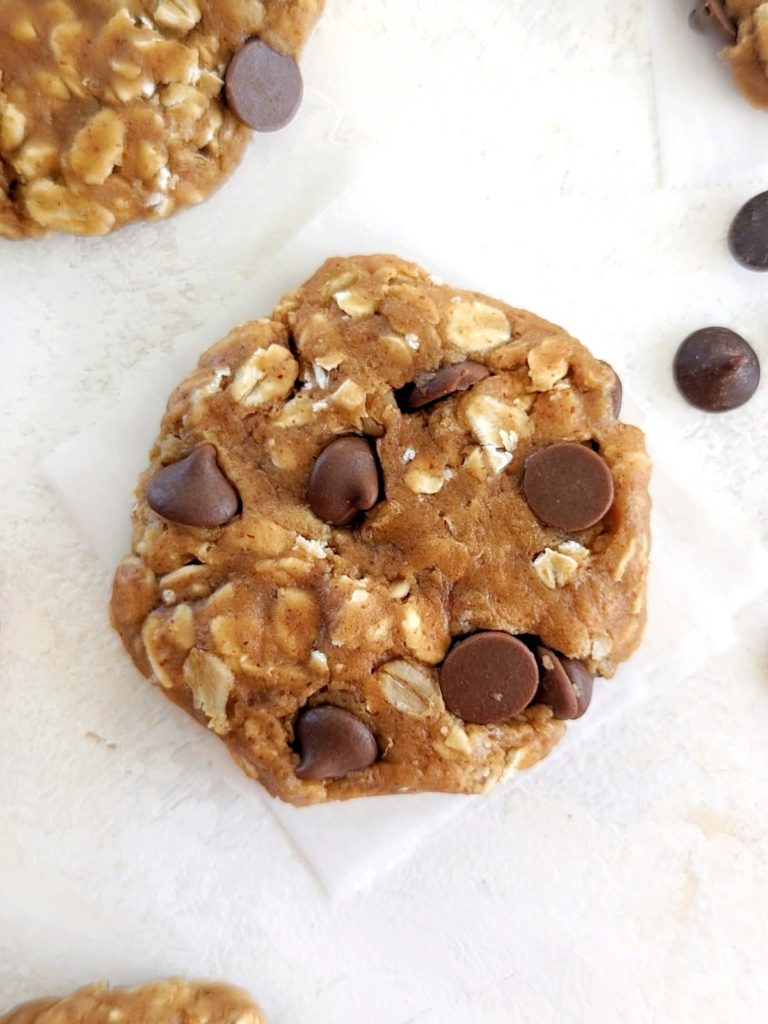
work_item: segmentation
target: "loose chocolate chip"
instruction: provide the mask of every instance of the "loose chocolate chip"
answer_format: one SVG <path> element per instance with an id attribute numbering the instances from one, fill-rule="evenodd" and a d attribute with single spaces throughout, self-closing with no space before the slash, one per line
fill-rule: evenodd
<path id="1" fill-rule="evenodd" d="M 378 759 L 378 749 L 375 737 L 367 725 L 350 712 L 331 705 L 319 705 L 303 712 L 296 725 L 296 734 L 302 760 L 295 773 L 299 778 L 309 780 L 334 779 L 343 777 L 351 772 L 367 768 Z"/>
<path id="2" fill-rule="evenodd" d="M 451 649 L 440 670 L 440 686 L 447 709 L 466 722 L 484 724 L 507 721 L 530 704 L 538 688 L 539 676 L 535 658 L 529 649 L 518 639 L 506 633 L 494 631 L 487 631 L 472 635 L 460 641 Z"/>
<path id="3" fill-rule="evenodd" d="M 336 526 L 347 526 L 359 512 L 371 509 L 379 498 L 379 471 L 376 458 L 369 442 L 359 436 L 345 436 L 332 441 L 315 461 L 310 477 L 308 489 L 308 501 L 313 512 L 326 523 Z"/>
<path id="4" fill-rule="evenodd" d="M 735 21 L 729 15 L 722 0 L 697 0 L 696 6 L 692 11 L 689 18 L 689 23 L 692 28 L 702 33 L 711 33 L 731 41 L 737 39 L 737 29 Z"/>
<path id="5" fill-rule="evenodd" d="M 534 702 L 550 706 L 556 719 L 566 720 L 579 718 L 585 713 L 591 701 L 593 685 L 593 677 L 586 667 L 581 661 L 564 657 L 543 646 L 537 646 L 536 653 L 541 673 L 541 681 Z"/>
<path id="6" fill-rule="evenodd" d="M 523 489 L 527 502 L 538 519 L 547 524 L 569 532 L 579 531 L 595 525 L 608 511 L 613 503 L 614 487 L 610 470 L 602 457 L 590 448 L 574 442 L 558 442 L 542 449 L 528 459 L 524 470 Z"/>
<path id="7" fill-rule="evenodd" d="M 705 411 L 717 412 L 735 409 L 749 400 L 757 389 L 760 378 L 760 366 L 756 353 L 742 337 L 727 328 L 709 327 L 694 332 L 679 347 L 674 358 L 673 371 L 678 389 L 689 403 Z"/>
<path id="8" fill-rule="evenodd" d="M 289 56 L 278 53 L 259 39 L 251 39 L 233 56 L 226 73 L 225 86 L 227 103 L 237 118 L 252 129 L 262 132 L 276 131 L 289 123 L 299 108 L 303 94 L 303 84 L 300 70 L 296 62 Z"/>
<path id="9" fill-rule="evenodd" d="M 742 206 L 732 223 L 728 238 L 730 250 L 735 259 L 746 268 L 758 271 L 768 271 L 768 191 L 755 196 Z"/>
<path id="10" fill-rule="evenodd" d="M 490 375 L 490 371 L 481 364 L 469 360 L 445 366 L 433 373 L 422 374 L 415 382 L 406 386 L 400 394 L 400 406 L 406 410 L 416 410 L 450 395 L 467 390 Z"/>
<path id="11" fill-rule="evenodd" d="M 201 444 L 183 459 L 160 469 L 151 480 L 147 489 L 147 501 L 151 508 L 166 519 L 185 525 L 200 527 L 212 527 L 225 524 L 236 514 L 238 507 L 238 494 L 218 467 L 215 447 L 210 444 Z"/>
<path id="12" fill-rule="evenodd" d="M 607 361 L 599 360 L 605 367 L 610 370 L 613 375 L 613 382 L 611 391 L 612 403 L 612 409 L 614 417 L 618 418 L 621 411 L 623 396 L 623 388 L 621 380 L 613 367 Z"/>

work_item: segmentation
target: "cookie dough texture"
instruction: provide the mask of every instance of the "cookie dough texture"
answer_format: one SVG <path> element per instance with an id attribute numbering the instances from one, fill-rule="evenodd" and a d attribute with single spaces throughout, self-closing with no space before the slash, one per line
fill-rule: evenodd
<path id="1" fill-rule="evenodd" d="M 723 57 L 731 67 L 736 83 L 752 103 L 761 107 L 768 108 L 768 2 L 764 0 L 726 0 L 725 7 L 736 24 L 738 33 L 736 42 L 723 51 Z"/>
<path id="2" fill-rule="evenodd" d="M 246 993 L 222 983 L 169 980 L 156 982 L 136 988 L 111 988 L 104 984 L 89 985 L 67 997 L 42 999 L 22 1005 L 0 1016 L 0 1024 L 118 1024 L 168 1024 L 182 1021 L 187 1024 L 264 1024 L 264 1019 L 258 1007 Z"/>
<path id="3" fill-rule="evenodd" d="M 219 186 L 239 162 L 251 132 L 228 110 L 223 98 L 223 79 L 230 59 L 248 38 L 257 36 L 278 52 L 296 57 L 322 8 L 323 0 L 35 0 L 1 0 L 0 5 L 0 237 L 15 239 L 40 236 L 51 230 L 99 236 L 134 220 L 164 218 L 181 208 L 202 201 Z"/>
<path id="4" fill-rule="evenodd" d="M 116 571 L 112 618 L 138 668 L 178 704 L 219 735 L 243 769 L 283 799 L 300 804 L 372 794 L 427 790 L 485 792 L 510 769 L 528 767 L 547 754 L 566 728 L 547 707 L 535 703 L 504 724 L 468 725 L 447 710 L 439 686 L 439 666 L 455 639 L 484 629 L 540 637 L 543 644 L 607 677 L 635 649 L 643 632 L 649 528 L 649 463 L 641 431 L 614 418 L 615 374 L 563 330 L 529 313 L 479 294 L 444 286 L 412 263 L 384 255 L 329 260 L 304 286 L 282 298 L 272 317 L 243 324 L 209 350 L 171 396 L 148 469 L 138 484 L 132 552 Z M 616 493 L 611 509 L 598 524 L 572 535 L 537 521 L 520 487 L 526 459 L 536 450 L 563 439 L 594 443 L 610 468 Z M 239 493 L 242 509 L 231 522 L 213 529 L 177 525 L 154 512 L 146 501 L 147 486 L 162 466 L 181 460 L 203 443 L 215 446 L 219 467 Z M 362 434 L 376 446 L 384 496 L 351 527 L 330 527 L 310 511 L 306 493 L 314 462 L 334 438 Z M 302 780 L 296 777 L 295 724 L 301 709 L 318 704 L 334 704 L 363 720 L 376 736 L 381 756 L 373 766 L 336 780 Z M 421 375 L 469 359 L 491 372 L 469 389 L 415 411 L 401 411 L 397 396 Z"/>

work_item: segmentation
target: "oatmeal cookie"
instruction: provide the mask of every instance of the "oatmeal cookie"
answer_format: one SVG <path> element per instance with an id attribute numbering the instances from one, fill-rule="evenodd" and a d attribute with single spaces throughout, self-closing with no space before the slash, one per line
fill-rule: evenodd
<path id="1" fill-rule="evenodd" d="M 760 107 L 768 108 L 768 3 L 763 0 L 727 0 L 727 8 L 736 25 L 737 35 L 735 42 L 724 51 L 724 57 L 731 67 L 736 83 L 751 102 Z"/>
<path id="2" fill-rule="evenodd" d="M 53 230 L 83 235 L 102 235 L 135 220 L 164 218 L 187 205 L 201 202 L 220 185 L 240 161 L 252 127 L 263 131 L 280 127 L 294 114 L 302 95 L 301 79 L 296 60 L 325 0 L 38 0 L 2 0 L 0 7 L 0 238 L 36 237 Z"/>
<path id="3" fill-rule="evenodd" d="M 245 993 L 222 983 L 202 982 L 187 982 L 176 979 L 156 982 L 136 988 L 111 988 L 104 984 L 89 985 L 67 997 L 42 999 L 19 1006 L 0 1016 L 0 1024 L 102 1024 L 106 1021 L 121 1021 L 125 1024 L 166 1024 L 170 1021 L 183 1021 L 187 1024 L 207 1024 L 212 1020 L 219 1024 L 263 1024 L 264 1018 L 253 1000 Z"/>
<path id="4" fill-rule="evenodd" d="M 244 323 L 210 349 L 172 395 L 147 469 L 137 486 L 133 550 L 116 571 L 111 616 L 138 668 L 172 700 L 220 735 L 241 767 L 276 795 L 297 805 L 374 794 L 428 790 L 470 793 L 486 791 L 509 770 L 530 766 L 546 754 L 590 702 L 593 673 L 608 677 L 639 643 L 643 629 L 649 537 L 649 463 L 641 431 L 618 420 L 622 389 L 615 372 L 560 328 L 489 297 L 445 286 L 412 263 L 384 255 L 329 260 L 304 286 L 282 298 L 271 318 Z"/>
<path id="5" fill-rule="evenodd" d="M 710 29 L 728 44 L 722 51 L 722 57 L 731 67 L 735 82 L 750 101 L 758 107 L 768 108 L 768 0 L 698 0 L 692 15 L 692 23 L 694 27 Z"/>

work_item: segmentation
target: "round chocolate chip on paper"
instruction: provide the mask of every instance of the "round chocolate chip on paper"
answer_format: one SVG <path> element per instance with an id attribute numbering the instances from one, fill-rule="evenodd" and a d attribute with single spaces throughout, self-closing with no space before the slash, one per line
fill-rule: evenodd
<path id="1" fill-rule="evenodd" d="M 147 502 L 154 511 L 168 520 L 185 525 L 199 527 L 213 527 L 225 524 L 237 513 L 239 501 L 237 492 L 219 468 L 216 459 L 216 448 L 210 444 L 201 444 L 183 459 L 160 469 L 151 480 L 147 488 Z"/>
<path id="2" fill-rule="evenodd" d="M 472 635 L 460 641 L 451 649 L 440 670 L 440 686 L 446 706 L 454 714 L 468 723 L 487 724 L 507 721 L 527 707 L 535 695 L 539 682 L 539 674 L 534 656 L 526 645 L 509 634 L 497 631 L 487 631 Z"/>
<path id="3" fill-rule="evenodd" d="M 266 132 L 278 130 L 290 122 L 300 106 L 303 94 L 303 82 L 298 64 L 291 57 L 277 52 L 259 39 L 250 39 L 233 57 L 226 72 L 225 91 L 228 105 L 237 118 L 255 131 Z"/>
<path id="4" fill-rule="evenodd" d="M 730 251 L 734 257 L 742 266 L 755 271 L 768 271 L 768 192 L 764 192 L 751 199 L 743 205 L 732 222 L 728 238 Z"/>
<path id="5" fill-rule="evenodd" d="M 537 646 L 536 653 L 540 668 L 541 680 L 534 702 L 546 705 L 551 708 L 555 718 L 562 720 L 577 719 L 585 713 L 591 701 L 593 686 L 593 676 L 581 661 L 564 657 L 543 646 Z"/>
<path id="6" fill-rule="evenodd" d="M 599 360 L 613 375 L 613 381 L 611 389 L 612 409 L 614 417 L 618 419 L 621 411 L 623 396 L 623 388 L 621 380 L 613 367 L 607 361 Z"/>
<path id="7" fill-rule="evenodd" d="M 558 442 L 541 449 L 527 460 L 523 480 L 523 489 L 527 502 L 538 519 L 547 524 L 569 532 L 573 532 L 589 528 L 601 520 L 611 507 L 614 497 L 614 486 L 610 470 L 603 458 L 589 447 L 575 442 Z"/>
<path id="8" fill-rule="evenodd" d="M 694 332 L 679 347 L 674 358 L 673 371 L 678 389 L 689 403 L 702 410 L 716 412 L 732 410 L 746 403 L 757 390 L 760 378 L 760 366 L 756 353 L 742 337 L 729 329 L 721 327 L 707 327 Z"/>
<path id="9" fill-rule="evenodd" d="M 371 766 L 377 760 L 379 752 L 375 737 L 367 725 L 350 712 L 332 705 L 319 705 L 303 711 L 295 728 L 301 759 L 295 775 L 305 780 L 337 779 Z"/>
<path id="10" fill-rule="evenodd" d="M 416 410 L 446 397 L 469 389 L 490 375 L 490 371 L 480 363 L 468 360 L 459 363 L 447 365 L 432 373 L 423 374 L 415 381 L 404 388 L 401 393 L 401 407 L 407 410 Z"/>
<path id="11" fill-rule="evenodd" d="M 737 36 L 737 29 L 735 21 L 729 15 L 722 0 L 698 0 L 689 17 L 689 23 L 692 28 L 702 33 L 709 33 L 714 34 L 721 38 L 731 41 L 735 40 Z"/>
<path id="12" fill-rule="evenodd" d="M 317 458 L 311 473 L 308 488 L 308 502 L 313 512 L 326 523 L 336 526 L 349 525 L 359 512 L 370 510 L 379 499 L 379 467 L 371 445 L 366 439 L 358 436 L 343 436 L 331 442 Z"/>

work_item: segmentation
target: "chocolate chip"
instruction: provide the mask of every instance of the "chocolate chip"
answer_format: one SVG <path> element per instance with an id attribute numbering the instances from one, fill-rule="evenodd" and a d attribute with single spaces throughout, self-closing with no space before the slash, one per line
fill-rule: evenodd
<path id="1" fill-rule="evenodd" d="M 347 526 L 358 513 L 372 508 L 379 498 L 379 472 L 377 460 L 368 441 L 359 436 L 343 436 L 331 442 L 315 461 L 310 477 L 308 489 L 308 501 L 313 512 L 326 523 L 336 526 Z"/>
<path id="2" fill-rule="evenodd" d="M 447 365 L 434 372 L 421 375 L 416 381 L 402 389 L 399 397 L 401 408 L 408 410 L 416 410 L 450 395 L 467 390 L 490 375 L 490 371 L 481 364 L 469 360 L 458 363 Z"/>
<path id="3" fill-rule="evenodd" d="M 743 205 L 732 222 L 728 238 L 730 250 L 735 259 L 744 267 L 758 271 L 768 271 L 768 191 L 755 196 Z"/>
<path id="4" fill-rule="evenodd" d="M 550 706 L 556 719 L 566 720 L 579 718 L 585 713 L 591 701 L 593 685 L 593 676 L 581 661 L 564 657 L 543 646 L 537 646 L 536 653 L 541 673 L 541 681 L 534 702 Z"/>
<path id="5" fill-rule="evenodd" d="M 200 527 L 212 527 L 225 524 L 236 514 L 239 502 L 237 492 L 218 467 L 216 459 L 216 448 L 210 444 L 201 444 L 183 459 L 160 469 L 149 483 L 146 494 L 148 503 L 153 510 L 168 520 L 185 525 Z"/>
<path id="6" fill-rule="evenodd" d="M 250 39 L 233 57 L 227 69 L 225 83 L 227 103 L 237 118 L 255 131 L 266 132 L 278 130 L 290 122 L 299 108 L 303 94 L 303 84 L 300 70 L 296 62 L 289 56 L 278 53 L 259 39 Z"/>
<path id="7" fill-rule="evenodd" d="M 613 381 L 611 390 L 612 404 L 613 417 L 618 418 L 621 411 L 623 396 L 623 388 L 621 380 L 613 367 L 607 361 L 600 360 L 601 364 L 613 373 Z"/>
<path id="8" fill-rule="evenodd" d="M 689 18 L 689 23 L 692 28 L 703 33 L 713 34 L 731 41 L 737 39 L 737 29 L 735 21 L 729 15 L 722 0 L 697 0 L 696 6 L 692 11 Z"/>
<path id="9" fill-rule="evenodd" d="M 367 768 L 378 759 L 378 749 L 375 737 L 367 725 L 350 712 L 332 705 L 319 705 L 304 711 L 296 723 L 296 734 L 302 760 L 295 773 L 299 778 L 309 780 L 334 779 L 343 777 L 351 772 Z"/>
<path id="10" fill-rule="evenodd" d="M 713 412 L 727 411 L 739 407 L 749 400 L 757 389 L 760 378 L 760 366 L 756 353 L 742 337 L 727 328 L 719 327 L 707 327 L 694 332 L 679 347 L 674 358 L 673 371 L 678 389 L 689 403 L 703 410 Z"/>
<path id="11" fill-rule="evenodd" d="M 518 639 L 504 632 L 488 631 L 472 635 L 460 641 L 451 649 L 440 670 L 440 686 L 447 709 L 468 723 L 482 724 L 507 721 L 530 704 L 538 687 L 539 676 L 535 658 L 529 649 Z"/>
<path id="12" fill-rule="evenodd" d="M 523 489 L 527 502 L 538 519 L 547 524 L 569 532 L 579 531 L 595 525 L 608 511 L 613 503 L 614 487 L 610 470 L 602 457 L 590 448 L 574 442 L 558 442 L 542 449 L 528 459 L 524 470 Z"/>

